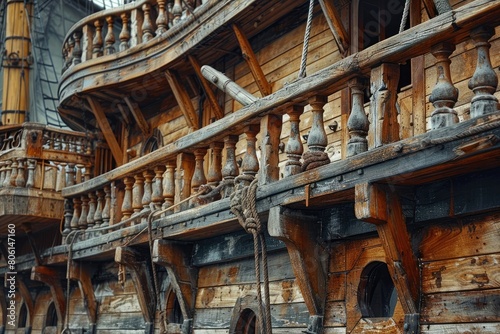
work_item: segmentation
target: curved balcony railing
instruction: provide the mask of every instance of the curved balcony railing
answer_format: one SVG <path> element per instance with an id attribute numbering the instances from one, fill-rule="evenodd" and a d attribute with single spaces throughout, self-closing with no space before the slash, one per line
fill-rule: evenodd
<path id="1" fill-rule="evenodd" d="M 478 0 L 383 41 L 374 46 L 345 58 L 317 73 L 296 81 L 268 96 L 251 103 L 232 114 L 136 160 L 79 185 L 65 188 L 62 194 L 73 203 L 73 210 L 66 215 L 65 234 L 77 229 L 91 231 L 97 227 L 112 225 L 120 226 L 137 223 L 153 210 L 164 210 L 166 214 L 226 198 L 234 191 L 235 179 L 239 176 L 239 182 L 249 182 L 257 176 L 261 185 L 271 184 L 277 189 L 289 186 L 291 177 L 294 186 L 305 185 L 312 181 L 308 174 L 318 166 L 331 164 L 324 148 L 329 144 L 323 117 L 327 96 L 350 86 L 350 116 L 337 126 L 348 134 L 346 142 L 347 162 L 329 171 L 330 175 L 349 165 L 355 171 L 362 167 L 358 158 L 369 153 L 368 144 L 371 129 L 364 107 L 363 91 L 367 84 L 366 73 L 372 73 L 372 82 L 378 80 L 379 67 L 382 62 L 398 63 L 410 58 L 429 53 L 435 55 L 438 81 L 431 95 L 434 110 L 431 116 L 432 130 L 437 132 L 456 124 L 459 120 L 453 108 L 456 101 L 456 90 L 450 78 L 449 57 L 456 44 L 472 39 L 471 59 L 477 58 L 475 73 L 468 84 L 473 95 L 470 105 L 470 117 L 474 118 L 494 113 L 498 110 L 498 101 L 494 94 L 497 90 L 498 78 L 491 65 L 488 40 L 493 36 L 500 12 L 500 3 Z M 412 150 L 422 149 L 425 145 L 415 141 L 408 140 L 365 161 L 370 165 L 396 158 Z M 305 143 L 301 134 L 301 117 L 305 105 L 309 105 L 312 124 Z M 382 108 L 388 94 L 373 94 L 371 108 Z M 173 210 L 166 210 L 199 192 L 208 188 L 208 193 L 189 203 L 184 203 Z M 246 149 L 240 165 L 236 158 L 236 145 L 241 140 Z M 281 129 L 282 118 L 286 114 L 291 126 Z M 388 77 L 387 90 L 398 85 Z M 278 146 L 287 157 L 280 163 Z M 399 138 L 389 138 L 390 143 L 398 142 Z M 279 145 L 283 138 L 287 140 L 286 145 Z M 263 140 L 257 144 L 258 133 Z M 207 159 L 208 169 L 203 168 Z M 471 93 L 461 92 L 468 97 Z"/>

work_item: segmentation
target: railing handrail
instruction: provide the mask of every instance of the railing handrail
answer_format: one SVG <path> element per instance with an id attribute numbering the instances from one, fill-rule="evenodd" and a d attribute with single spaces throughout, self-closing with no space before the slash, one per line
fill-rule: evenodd
<path id="1" fill-rule="evenodd" d="M 205 127 L 200 131 L 193 132 L 135 161 L 130 162 L 81 184 L 63 189 L 62 193 L 64 197 L 73 197 L 89 191 L 97 190 L 112 181 L 146 170 L 155 164 L 165 163 L 174 158 L 178 153 L 192 151 L 195 147 L 208 146 L 210 142 L 229 134 L 228 129 L 234 134 L 238 130 L 251 123 L 252 118 L 256 123 L 259 117 L 272 113 L 277 114 L 283 114 L 286 107 L 298 100 L 304 100 L 313 95 L 330 93 L 339 90 L 344 87 L 347 81 L 354 76 L 359 75 L 382 62 L 396 62 L 421 55 L 429 52 L 430 46 L 445 41 L 457 43 L 464 41 L 468 36 L 470 29 L 480 24 L 495 24 L 499 22 L 500 2 L 493 2 L 485 0 L 477 0 L 455 10 L 448 12 L 385 40 L 373 46 L 345 58 L 312 75 L 294 82 L 275 92 Z M 461 27 L 457 32 L 456 27 Z"/>

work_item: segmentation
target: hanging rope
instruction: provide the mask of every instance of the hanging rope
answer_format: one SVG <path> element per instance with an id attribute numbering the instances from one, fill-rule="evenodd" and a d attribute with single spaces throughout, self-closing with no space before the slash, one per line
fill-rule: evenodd
<path id="1" fill-rule="evenodd" d="M 310 0 L 308 15 L 304 39 L 302 55 L 301 63 L 298 78 L 302 78 L 306 77 L 306 68 L 307 62 L 308 48 L 310 36 L 312 21 L 314 5 L 314 0 Z"/>
<path id="2" fill-rule="evenodd" d="M 241 175 L 235 178 L 236 190 L 230 197 L 231 212 L 235 214 L 240 224 L 246 232 L 252 234 L 253 238 L 256 282 L 257 287 L 258 309 L 260 319 L 261 333 L 270 334 L 272 333 L 269 290 L 269 277 L 268 272 L 266 243 L 261 224 L 256 207 L 256 194 L 258 183 L 256 178 L 252 180 L 249 186 L 243 186 L 241 181 L 249 181 L 249 176 L 245 175 Z M 261 282 L 261 261 L 262 263 L 262 273 L 264 280 L 264 304 L 265 308 L 262 307 Z"/>
<path id="3" fill-rule="evenodd" d="M 401 33 L 404 31 L 408 17 L 410 6 L 411 0 L 406 0 L 405 4 L 402 18 L 400 26 L 399 33 Z"/>

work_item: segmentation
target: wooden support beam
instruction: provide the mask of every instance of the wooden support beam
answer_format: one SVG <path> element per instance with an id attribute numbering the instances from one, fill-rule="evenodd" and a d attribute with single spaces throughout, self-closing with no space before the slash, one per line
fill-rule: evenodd
<path id="1" fill-rule="evenodd" d="M 364 183 L 355 185 L 355 212 L 357 218 L 376 225 L 377 231 L 385 250 L 387 265 L 393 279 L 400 303 L 407 317 L 418 313 L 418 301 L 419 295 L 420 277 L 417 260 L 413 253 L 410 241 L 410 237 L 406 228 L 406 224 L 401 205 L 398 195 L 381 185 Z"/>
<path id="2" fill-rule="evenodd" d="M 31 328 L 33 324 L 34 312 L 34 303 L 30 292 L 24 280 L 21 275 L 16 275 L 16 278 L 19 291 L 27 310 L 27 315 L 28 315 L 26 324 L 25 329 L 25 333 L 29 333 L 31 332 Z"/>
<path id="3" fill-rule="evenodd" d="M 232 27 L 241 49 L 243 58 L 247 63 L 259 89 L 263 97 L 272 93 L 272 89 L 271 85 L 267 80 L 263 71 L 259 63 L 247 38 L 244 33 L 241 29 L 237 24 L 233 24 Z"/>
<path id="4" fill-rule="evenodd" d="M 156 308 L 156 295 L 153 286 L 153 279 L 150 264 L 150 260 L 145 258 L 141 253 L 130 247 L 117 247 L 115 253 L 115 262 L 116 262 L 124 266 L 130 271 L 144 319 L 146 323 L 146 329 L 152 330 L 154 327 L 154 319 Z"/>
<path id="5" fill-rule="evenodd" d="M 184 116 L 189 127 L 195 130 L 199 128 L 198 117 L 191 101 L 191 99 L 185 89 L 182 85 L 178 75 L 174 70 L 166 70 L 165 75 L 175 97 L 180 109 Z"/>
<path id="6" fill-rule="evenodd" d="M 132 123 L 130 118 L 129 114 L 126 109 L 125 109 L 123 104 L 118 103 L 117 105 L 116 105 L 124 121 L 125 125 L 129 126 Z"/>
<path id="7" fill-rule="evenodd" d="M 95 333 L 96 329 L 97 315 L 98 305 L 95 296 L 92 283 L 91 281 L 92 273 L 91 265 L 82 263 L 80 262 L 72 261 L 71 265 L 69 266 L 68 279 L 77 281 L 80 290 L 84 300 L 85 307 L 90 324 L 90 332 Z"/>
<path id="8" fill-rule="evenodd" d="M 201 83 L 209 102 L 215 117 L 218 119 L 224 118 L 224 113 L 217 100 L 217 98 L 209 83 L 201 73 L 201 67 L 195 57 L 189 54 L 188 58 L 197 76 Z"/>
<path id="9" fill-rule="evenodd" d="M 422 0 L 425 9 L 429 17 L 429 18 L 433 18 L 437 16 L 438 14 L 435 4 L 433 0 Z"/>
<path id="10" fill-rule="evenodd" d="M 32 268 L 30 278 L 32 280 L 41 282 L 47 285 L 50 289 L 52 297 L 53 302 L 56 310 L 59 323 L 64 324 L 65 320 L 66 304 L 66 300 L 64 292 L 61 281 L 64 277 L 59 270 L 51 267 L 45 266 L 36 266 Z"/>
<path id="11" fill-rule="evenodd" d="M 341 20 L 340 15 L 334 5 L 332 1 L 319 0 L 320 5 L 324 14 L 328 24 L 333 34 L 338 47 L 340 52 L 345 57 L 350 47 L 349 36 Z"/>
<path id="12" fill-rule="evenodd" d="M 314 328 L 308 328 L 308 332 L 316 332 L 321 331 L 325 309 L 327 281 L 327 265 L 329 258 L 329 254 L 319 241 L 321 226 L 317 217 L 305 214 L 296 210 L 285 209 L 284 207 L 276 206 L 269 209 L 268 229 L 270 236 L 283 241 L 287 248 L 296 279 L 311 317 L 309 326 Z"/>
<path id="13" fill-rule="evenodd" d="M 182 313 L 184 319 L 192 321 L 194 314 L 197 287 L 198 273 L 198 269 L 191 265 L 191 257 L 193 248 L 192 244 L 181 243 L 167 240 L 155 240 L 152 253 L 153 261 L 158 264 L 165 267 L 170 278 L 173 289 L 177 297 Z"/>
<path id="14" fill-rule="evenodd" d="M 397 90 L 400 73 L 399 64 L 384 63 L 372 69 L 370 81 L 370 89 L 372 94 L 370 108 L 370 128 L 369 132 L 373 138 L 369 144 L 369 148 L 377 147 L 399 140 L 399 124 L 397 119 L 398 113 L 396 106 L 397 100 Z"/>
<path id="15" fill-rule="evenodd" d="M 149 125 L 146 120 L 138 104 L 130 100 L 129 96 L 124 96 L 123 98 L 136 122 L 139 128 L 144 136 L 147 137 L 151 134 L 151 130 Z"/>
<path id="16" fill-rule="evenodd" d="M 108 120 L 102 107 L 99 102 L 95 99 L 87 95 L 87 100 L 91 109 L 95 116 L 99 127 L 109 147 L 117 165 L 119 166 L 122 165 L 123 157 L 123 153 L 119 144 L 113 132 Z"/>

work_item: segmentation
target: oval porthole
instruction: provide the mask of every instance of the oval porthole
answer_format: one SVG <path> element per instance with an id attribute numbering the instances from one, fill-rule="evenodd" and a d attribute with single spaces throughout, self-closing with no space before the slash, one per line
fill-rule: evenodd
<path id="1" fill-rule="evenodd" d="M 397 302 L 397 293 L 386 264 L 382 262 L 377 261 L 369 264 L 364 268 L 362 272 L 358 289 L 358 301 L 360 308 L 363 317 L 390 317 L 394 314 L 394 310 Z"/>

